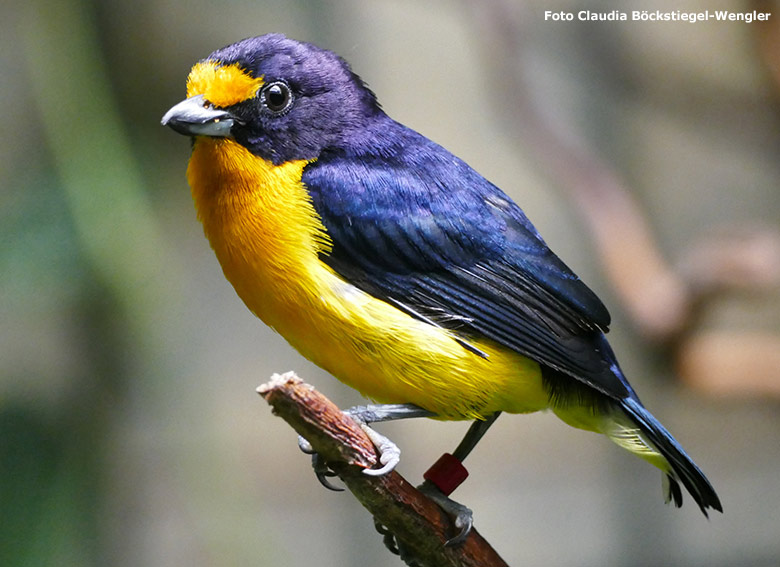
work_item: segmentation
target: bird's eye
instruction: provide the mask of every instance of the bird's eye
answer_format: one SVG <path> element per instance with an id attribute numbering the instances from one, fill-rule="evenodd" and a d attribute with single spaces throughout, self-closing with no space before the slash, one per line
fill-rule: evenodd
<path id="1" fill-rule="evenodd" d="M 293 99 L 291 91 L 288 85 L 282 82 L 273 82 L 263 88 L 261 100 L 265 107 L 275 114 L 279 114 L 284 112 L 289 109 L 292 103 Z"/>

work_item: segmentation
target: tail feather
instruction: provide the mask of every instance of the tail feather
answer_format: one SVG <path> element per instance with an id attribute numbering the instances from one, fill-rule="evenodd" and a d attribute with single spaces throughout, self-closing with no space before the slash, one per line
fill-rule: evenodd
<path id="1" fill-rule="evenodd" d="M 619 405 L 626 415 L 641 430 L 641 438 L 652 445 L 668 464 L 667 476 L 664 483 L 667 501 L 673 501 L 678 508 L 682 503 L 682 492 L 679 485 L 681 483 L 691 495 L 706 517 L 709 507 L 722 513 L 722 505 L 715 491 L 706 477 L 700 469 L 686 453 L 682 447 L 657 419 L 644 408 L 638 400 L 630 396 L 620 401 Z"/>

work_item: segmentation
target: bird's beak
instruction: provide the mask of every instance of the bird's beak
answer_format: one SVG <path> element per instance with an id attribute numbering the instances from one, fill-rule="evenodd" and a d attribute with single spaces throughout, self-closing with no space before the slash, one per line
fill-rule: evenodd
<path id="1" fill-rule="evenodd" d="M 162 126 L 168 126 L 178 133 L 191 136 L 229 137 L 234 124 L 238 121 L 235 116 L 224 110 L 214 108 L 208 105 L 203 95 L 197 95 L 186 99 L 172 107 L 163 117 L 161 122 Z"/>

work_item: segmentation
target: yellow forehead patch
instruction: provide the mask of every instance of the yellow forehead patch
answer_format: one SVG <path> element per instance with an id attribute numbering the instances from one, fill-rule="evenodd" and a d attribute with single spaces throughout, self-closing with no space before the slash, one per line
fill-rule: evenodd
<path id="1" fill-rule="evenodd" d="M 214 106 L 224 108 L 252 98 L 264 83 L 263 78 L 254 78 L 236 64 L 223 66 L 214 61 L 204 61 L 194 65 L 188 77 L 187 84 L 187 97 L 201 95 Z"/>

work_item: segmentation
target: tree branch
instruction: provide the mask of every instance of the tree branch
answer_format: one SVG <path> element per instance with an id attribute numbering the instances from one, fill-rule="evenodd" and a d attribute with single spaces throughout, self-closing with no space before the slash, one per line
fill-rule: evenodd
<path id="1" fill-rule="evenodd" d="M 271 406 L 275 414 L 281 417 L 309 442 L 358 500 L 392 536 L 402 559 L 409 565 L 417 567 L 465 567 L 470 566 L 499 567 L 507 565 L 474 528 L 463 545 L 450 547 L 443 544 L 456 533 L 449 518 L 439 507 L 411 485 L 395 471 L 380 477 L 363 474 L 362 469 L 373 467 L 378 461 L 374 446 L 359 425 L 324 396 L 292 373 L 282 375 L 274 375 L 268 383 L 259 387 L 258 392 Z"/>

